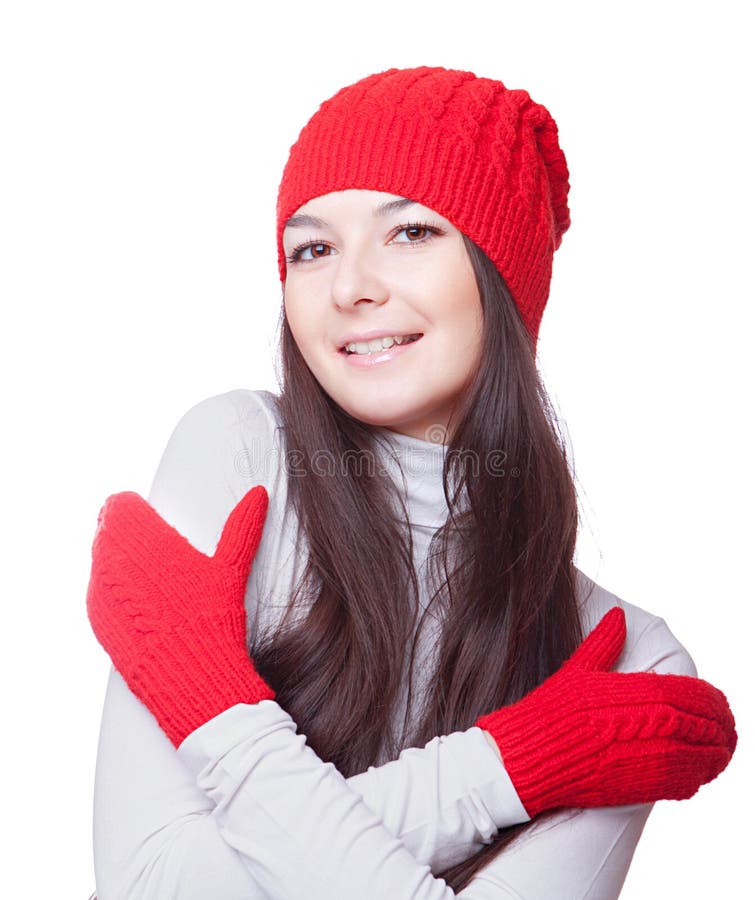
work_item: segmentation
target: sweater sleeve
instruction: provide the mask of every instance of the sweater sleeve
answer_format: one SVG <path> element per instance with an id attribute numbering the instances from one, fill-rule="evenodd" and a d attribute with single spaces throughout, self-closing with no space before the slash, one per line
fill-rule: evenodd
<path id="1" fill-rule="evenodd" d="M 360 897 L 364 900 L 448 900 L 455 895 L 448 886 L 408 852 L 330 764 L 321 761 L 296 731 L 295 722 L 272 700 L 252 706 L 238 704 L 194 731 L 177 750 L 205 794 L 213 801 L 219 829 L 227 843 L 234 847 L 254 878 L 270 895 L 311 900 Z M 584 810 L 566 810 L 537 822 L 482 869 L 458 896 L 470 900 L 516 899 L 527 900 L 613 900 L 619 896 L 637 844 L 652 808 L 651 804 Z M 663 621 L 623 602 L 628 620 L 628 639 L 616 668 L 623 671 L 651 670 L 695 676 L 694 663 Z M 597 618 L 605 599 L 622 602 L 601 589 L 586 615 Z"/>
<path id="2" fill-rule="evenodd" d="M 94 831 L 95 870 L 99 900 L 171 900 L 205 900 L 210 896 L 223 900 L 269 896 L 220 828 L 216 805 L 199 786 L 147 709 L 135 698 L 117 671 L 111 670 L 102 716 L 95 782 Z M 275 424 L 258 392 L 236 391 L 197 403 L 178 423 L 161 458 L 148 498 L 161 515 L 204 552 L 212 553 L 229 512 L 252 485 L 263 483 L 271 496 L 268 520 L 252 571 L 246 598 L 248 618 L 253 628 L 275 623 L 271 616 L 291 588 L 292 557 L 275 436 Z M 424 748 L 405 751 L 399 759 L 348 779 L 349 788 L 418 859 L 436 869 L 464 859 L 490 839 L 500 826 L 528 820 L 508 776 L 477 728 L 456 735 L 434 739 Z M 260 609 L 259 596 L 266 596 L 270 609 Z"/>
<path id="3" fill-rule="evenodd" d="M 260 788 L 281 785 L 273 767 L 245 796 L 237 796 L 242 844 L 249 852 L 253 865 L 244 865 L 235 843 L 222 828 L 222 812 L 169 742 L 148 710 L 134 697 L 119 674 L 112 669 L 107 688 L 99 742 L 95 788 L 94 846 L 98 900 L 206 900 L 287 896 L 267 890 L 275 882 L 273 866 L 265 879 L 255 868 L 277 854 L 282 870 L 303 872 L 298 854 L 307 848 L 289 846 L 271 828 L 255 799 Z M 432 740 L 427 748 L 405 751 L 399 759 L 346 781 L 334 770 L 308 787 L 314 794 L 297 795 L 306 810 L 316 811 L 318 802 L 337 803 L 342 784 L 376 821 L 384 822 L 385 832 L 434 871 L 464 859 L 491 839 L 501 824 L 514 821 L 519 800 L 509 801 L 508 779 L 478 729 Z M 342 866 L 341 848 L 330 841 L 317 865 Z M 227 734 L 228 720 L 218 716 L 213 722 L 213 738 L 235 740 L 235 734 Z M 240 776 L 237 768 L 218 789 L 225 790 Z M 347 821 L 338 827 L 345 840 L 351 823 Z M 254 718 L 247 723 L 253 732 L 260 724 Z M 246 764 L 235 757 L 237 766 Z"/>

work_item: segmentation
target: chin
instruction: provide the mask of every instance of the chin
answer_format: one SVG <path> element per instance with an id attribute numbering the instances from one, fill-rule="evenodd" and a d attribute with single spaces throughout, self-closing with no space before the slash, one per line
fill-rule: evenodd
<path id="1" fill-rule="evenodd" d="M 354 418 L 364 423 L 376 427 L 393 428 L 406 416 L 404 411 L 391 408 L 383 398 L 376 398 L 374 403 L 344 404 L 339 403 L 345 411 Z"/>

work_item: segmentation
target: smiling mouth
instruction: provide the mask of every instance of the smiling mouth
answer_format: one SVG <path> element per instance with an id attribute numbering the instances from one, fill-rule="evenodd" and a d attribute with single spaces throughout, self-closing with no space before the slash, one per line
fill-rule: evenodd
<path id="1" fill-rule="evenodd" d="M 397 347 L 416 342 L 423 337 L 423 333 L 404 336 L 400 342 L 393 341 L 388 347 L 380 346 L 379 348 L 369 349 L 367 345 L 371 342 L 355 342 L 340 348 L 339 353 L 346 355 L 362 355 L 367 356 Z M 359 345 L 360 349 L 350 350 L 346 348 Z"/>

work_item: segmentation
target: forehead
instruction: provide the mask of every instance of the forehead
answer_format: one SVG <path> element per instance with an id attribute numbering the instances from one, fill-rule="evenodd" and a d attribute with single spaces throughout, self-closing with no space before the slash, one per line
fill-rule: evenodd
<path id="1" fill-rule="evenodd" d="M 440 216 L 428 207 L 397 194 L 365 189 L 349 189 L 327 193 L 311 199 L 297 209 L 284 225 L 284 230 L 302 227 L 326 227 L 334 220 L 346 217 L 368 217 L 378 220 L 405 210 L 416 214 L 424 212 Z"/>

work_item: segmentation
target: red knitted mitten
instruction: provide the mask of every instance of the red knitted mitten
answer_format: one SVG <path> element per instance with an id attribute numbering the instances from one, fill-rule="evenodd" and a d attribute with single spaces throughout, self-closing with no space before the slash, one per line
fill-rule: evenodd
<path id="1" fill-rule="evenodd" d="M 714 779 L 727 765 L 738 741 L 733 717 L 724 693 L 704 681 L 693 677 L 643 672 L 621 673 L 609 671 L 620 654 L 626 637 L 625 617 L 621 607 L 614 607 L 558 671 L 518 702 L 483 716 L 475 724 L 492 735 L 502 753 L 503 763 L 530 818 L 549 808 L 612 806 L 691 797 L 701 785 Z"/>
<path id="2" fill-rule="evenodd" d="M 251 703 L 274 698 L 274 692 L 258 674 L 247 651 L 244 597 L 249 573 L 262 533 L 268 505 L 267 491 L 261 485 L 250 489 L 229 514 L 213 557 L 200 552 L 135 492 L 122 492 L 109 496 L 100 511 L 92 549 L 92 565 L 86 605 L 93 631 L 134 694 L 149 708 L 176 748 L 196 728 L 236 703 Z"/>

